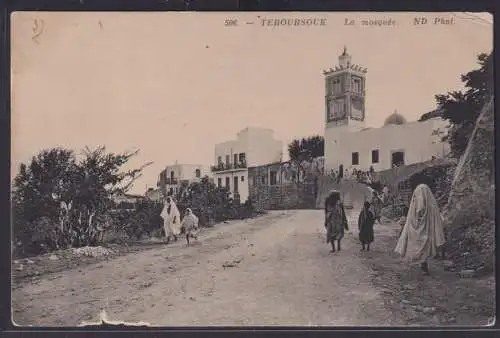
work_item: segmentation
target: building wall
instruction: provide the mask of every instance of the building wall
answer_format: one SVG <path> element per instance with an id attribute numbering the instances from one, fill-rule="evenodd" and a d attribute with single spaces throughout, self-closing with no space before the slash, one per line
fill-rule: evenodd
<path id="1" fill-rule="evenodd" d="M 253 167 L 248 169 L 249 196 L 254 207 L 259 210 L 277 210 L 290 209 L 315 208 L 315 187 L 313 183 L 296 183 L 286 179 L 280 163 L 272 164 Z M 271 172 L 276 173 L 276 181 L 271 180 Z"/>
<path id="2" fill-rule="evenodd" d="M 113 202 L 117 204 L 122 203 L 127 203 L 134 204 L 139 202 L 142 198 L 143 197 L 128 195 L 124 194 L 120 194 L 112 197 Z"/>
<path id="3" fill-rule="evenodd" d="M 160 201 L 162 197 L 162 193 L 160 189 L 154 189 L 152 190 L 148 190 L 145 195 L 147 199 L 151 200 L 152 201 Z"/>
<path id="4" fill-rule="evenodd" d="M 339 131 L 335 128 L 325 128 L 325 170 L 337 170 L 340 164 L 343 164 L 345 169 L 353 169 L 367 170 L 372 166 L 377 171 L 390 169 L 392 165 L 391 152 L 396 151 L 405 151 L 404 161 L 406 165 L 427 161 L 434 157 L 443 157 L 449 150 L 449 145 L 439 140 L 440 136 L 431 135 L 436 128 L 444 130 L 447 124 L 443 119 L 432 119 L 422 122 L 412 122 L 401 125 L 390 125 L 379 128 L 367 129 L 357 132 L 348 132 L 342 127 Z M 379 150 L 379 163 L 372 163 L 372 150 Z M 359 165 L 352 165 L 352 152 L 359 152 Z"/>
<path id="5" fill-rule="evenodd" d="M 234 154 L 245 153 L 245 155 L 247 166 L 252 166 L 261 165 L 269 163 L 278 162 L 282 159 L 283 149 L 283 141 L 275 140 L 274 138 L 272 129 L 252 127 L 248 127 L 240 131 L 237 135 L 236 140 L 231 140 L 215 145 L 214 160 L 214 165 L 217 165 L 219 156 L 224 164 L 226 161 L 226 155 L 230 155 L 230 163 L 233 164 L 233 158 Z"/>
<path id="6" fill-rule="evenodd" d="M 280 162 L 282 161 L 283 153 L 283 142 L 279 140 L 275 140 L 273 134 L 273 130 L 261 128 L 248 128 L 248 145 L 247 156 L 248 158 L 247 162 L 249 166 L 257 166 Z"/>
<path id="7" fill-rule="evenodd" d="M 229 189 L 234 195 L 234 178 L 237 177 L 238 179 L 238 192 L 240 196 L 240 202 L 244 204 L 247 200 L 249 195 L 248 174 L 248 170 L 246 169 L 242 170 L 226 172 L 214 173 L 214 183 L 218 186 L 222 187 L 226 187 L 226 178 L 230 179 L 229 180 Z M 219 186 L 219 178 L 221 183 Z"/>
<path id="8" fill-rule="evenodd" d="M 211 179 L 213 176 L 209 165 L 191 164 L 176 164 L 174 165 L 166 166 L 164 171 L 165 179 L 160 178 L 159 182 L 160 188 L 165 194 L 169 195 L 171 190 L 174 195 L 179 189 L 182 181 L 195 182 L 200 181 L 203 177 L 207 176 Z M 175 173 L 173 176 L 176 181 L 175 183 L 169 181 L 171 178 L 171 172 Z M 200 171 L 200 177 L 196 177 L 196 171 L 198 168 Z"/>
<path id="9" fill-rule="evenodd" d="M 234 155 L 238 154 L 238 164 L 240 164 L 239 159 L 239 154 L 245 153 L 245 163 L 247 167 L 282 161 L 283 149 L 283 141 L 275 140 L 272 129 L 252 127 L 248 127 L 238 132 L 235 140 L 231 140 L 215 145 L 214 158 L 214 166 L 218 165 L 219 156 L 222 163 L 226 164 L 226 156 L 229 155 L 229 163 L 234 166 Z M 234 194 L 234 176 L 239 177 L 238 184 L 238 192 L 242 203 L 246 202 L 249 196 L 248 171 L 246 168 L 235 168 L 226 170 L 213 172 L 214 182 L 218 186 L 221 179 L 221 187 L 226 187 L 226 178 L 229 178 L 229 189 Z"/>

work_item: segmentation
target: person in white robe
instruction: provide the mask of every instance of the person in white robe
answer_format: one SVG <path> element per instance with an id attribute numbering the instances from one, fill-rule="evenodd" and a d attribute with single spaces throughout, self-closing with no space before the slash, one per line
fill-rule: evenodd
<path id="1" fill-rule="evenodd" d="M 187 208 L 186 213 L 184 217 L 182 222 L 181 227 L 184 231 L 186 238 L 187 244 L 189 247 L 190 243 L 190 238 L 198 239 L 197 238 L 198 233 L 199 229 L 199 225 L 198 227 L 199 220 L 197 216 L 192 212 L 191 208 Z"/>
<path id="2" fill-rule="evenodd" d="M 443 224 L 443 220 L 436 200 L 432 193 L 431 189 L 425 184 L 420 184 L 414 190 L 406 218 L 406 222 L 403 228 L 395 250 L 399 254 L 406 259 L 412 264 L 420 264 L 420 267 L 425 274 L 429 274 L 427 260 L 431 257 L 435 257 L 439 249 L 443 247 L 445 240 Z"/>
<path id="3" fill-rule="evenodd" d="M 167 243 L 171 241 L 169 240 L 173 237 L 175 241 L 177 241 L 177 237 L 180 233 L 180 214 L 178 209 L 175 203 L 171 197 L 167 197 L 162 212 L 160 214 L 164 221 L 164 225 L 165 235 L 167 239 Z"/>

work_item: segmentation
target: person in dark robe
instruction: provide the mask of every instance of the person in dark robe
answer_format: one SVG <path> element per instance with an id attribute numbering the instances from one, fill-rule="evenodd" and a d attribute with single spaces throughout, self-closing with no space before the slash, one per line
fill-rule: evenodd
<path id="1" fill-rule="evenodd" d="M 370 208 L 370 203 L 367 201 L 365 201 L 364 206 L 359 215 L 358 220 L 359 235 L 359 239 L 362 245 L 361 251 L 370 251 L 370 245 L 374 240 L 374 229 L 375 217 Z"/>
<path id="2" fill-rule="evenodd" d="M 333 190 L 335 191 L 331 191 L 325 201 L 325 226 L 327 230 L 327 243 L 331 244 L 332 248 L 331 252 L 336 252 L 335 242 L 337 242 L 337 250 L 340 251 L 341 247 L 340 243 L 344 235 L 344 230 L 349 230 L 347 220 L 345 213 L 344 208 L 341 202 L 340 193 L 341 192 Z"/>

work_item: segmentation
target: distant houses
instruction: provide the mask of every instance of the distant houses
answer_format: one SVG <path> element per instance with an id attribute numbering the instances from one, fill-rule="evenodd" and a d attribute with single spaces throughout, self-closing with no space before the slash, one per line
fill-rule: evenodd
<path id="1" fill-rule="evenodd" d="M 158 202 L 162 200 L 163 195 L 162 191 L 158 188 L 157 189 L 151 188 L 150 188 L 146 191 L 145 196 L 145 198 L 149 201 Z"/>
<path id="2" fill-rule="evenodd" d="M 166 196 L 170 195 L 172 196 L 177 194 L 180 190 L 182 184 L 189 184 L 193 182 L 199 182 L 202 178 L 208 176 L 210 179 L 212 175 L 209 165 L 193 164 L 174 164 L 166 166 L 164 170 L 160 173 L 157 185 L 162 194 Z"/>
<path id="3" fill-rule="evenodd" d="M 218 187 L 226 187 L 236 197 L 238 196 L 241 203 L 243 203 L 247 200 L 249 195 L 248 172 L 248 168 L 252 166 L 257 166 L 272 163 L 281 162 L 283 158 L 283 142 L 275 139 L 273 129 L 253 127 L 248 127 L 238 132 L 235 140 L 229 140 L 219 144 L 215 145 L 214 160 L 214 165 L 210 168 L 213 174 L 214 182 Z"/>
<path id="4" fill-rule="evenodd" d="M 237 196 L 242 204 L 247 200 L 249 195 L 248 174 L 248 168 L 273 163 L 280 163 L 283 159 L 283 142 L 274 138 L 274 133 L 272 129 L 255 127 L 248 127 L 237 133 L 236 138 L 214 145 L 214 162 L 212 166 L 185 164 L 175 164 L 166 166 L 161 172 L 157 184 L 159 192 L 165 195 L 175 195 L 179 192 L 182 185 L 200 181 L 203 177 L 207 177 L 220 188 L 227 188 L 236 199 Z M 152 196 L 157 193 L 147 192 Z"/>
<path id="5" fill-rule="evenodd" d="M 118 194 L 114 194 L 111 198 L 111 199 L 115 204 L 116 206 L 120 208 L 131 209 L 135 207 L 138 203 L 144 201 L 145 197 L 145 196 L 131 194 L 119 193 Z"/>

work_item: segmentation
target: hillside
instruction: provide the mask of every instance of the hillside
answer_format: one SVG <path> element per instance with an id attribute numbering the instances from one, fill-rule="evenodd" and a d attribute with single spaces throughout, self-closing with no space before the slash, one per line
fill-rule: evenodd
<path id="1" fill-rule="evenodd" d="M 485 105 L 478 119 L 473 133 L 464 154 L 458 163 L 453 180 L 447 205 L 444 209 L 445 223 L 448 240 L 447 250 L 452 259 L 462 266 L 469 268 L 490 271 L 494 268 L 495 244 L 495 170 L 494 165 L 495 142 L 494 127 L 494 99 L 492 99 Z"/>

